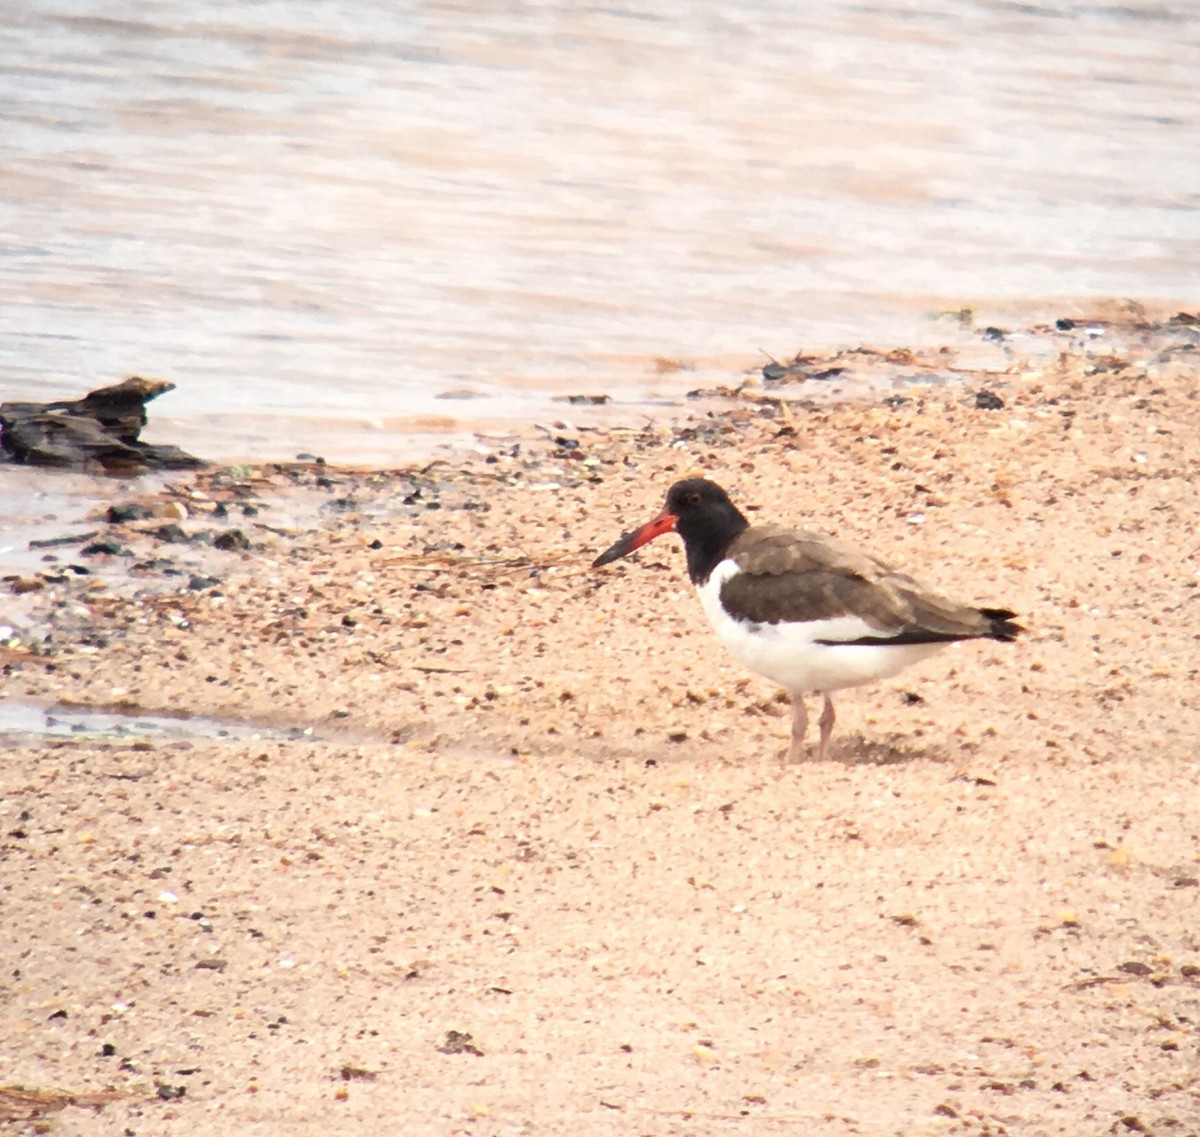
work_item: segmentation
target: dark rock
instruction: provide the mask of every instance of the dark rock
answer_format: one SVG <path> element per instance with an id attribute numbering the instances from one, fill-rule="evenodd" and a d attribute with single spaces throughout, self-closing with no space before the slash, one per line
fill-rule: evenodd
<path id="1" fill-rule="evenodd" d="M 92 391 L 80 400 L 41 403 L 6 402 L 0 406 L 0 448 L 19 463 L 65 467 L 98 465 L 108 472 L 127 472 L 149 468 L 196 469 L 205 463 L 173 446 L 156 446 L 138 441 L 140 432 L 147 422 L 145 403 L 174 387 L 173 383 L 134 376 L 116 385 Z"/>
<path id="2" fill-rule="evenodd" d="M 994 326 L 987 326 L 981 334 L 983 339 L 995 342 L 1001 342 L 1006 338 L 1008 333 L 1004 330 Z"/>
<path id="3" fill-rule="evenodd" d="M 1058 331 L 1072 331 L 1076 326 L 1074 321 L 1068 318 L 1061 318 L 1055 321 L 1055 326 Z"/>
<path id="4" fill-rule="evenodd" d="M 250 549 L 251 544 L 247 536 L 239 529 L 234 529 L 220 534 L 212 541 L 215 548 L 227 551 L 246 551 Z"/>
<path id="5" fill-rule="evenodd" d="M 84 556 L 107 555 L 117 555 L 128 553 L 127 549 L 116 541 L 106 540 L 99 540 L 86 546 L 80 550 L 80 555 Z"/>
<path id="6" fill-rule="evenodd" d="M 218 587 L 221 582 L 219 578 L 203 576 L 194 574 L 189 579 L 187 586 L 189 590 L 196 591 L 202 591 Z"/>
<path id="7" fill-rule="evenodd" d="M 1140 961 L 1128 961 L 1117 965 L 1117 970 L 1125 973 L 1143 977 L 1152 974 L 1153 969 L 1148 965 Z"/>
<path id="8" fill-rule="evenodd" d="M 121 524 L 134 521 L 146 520 L 153 516 L 153 510 L 148 506 L 135 502 L 119 503 L 111 505 L 106 512 L 105 519 L 109 524 Z"/>
<path id="9" fill-rule="evenodd" d="M 1005 408 L 1005 402 L 1000 396 L 989 390 L 982 389 L 975 394 L 975 408 L 985 410 L 998 410 Z"/>
<path id="10" fill-rule="evenodd" d="M 149 535 L 160 541 L 168 543 L 188 543 L 194 539 L 177 523 L 171 522 L 149 531 Z"/>
<path id="11" fill-rule="evenodd" d="M 483 1052 L 473 1043 L 472 1034 L 455 1030 L 446 1031 L 445 1041 L 442 1046 L 437 1047 L 438 1051 L 444 1054 L 460 1054 L 465 1053 L 477 1056 L 483 1056 Z"/>
<path id="12" fill-rule="evenodd" d="M 349 512 L 358 509 L 358 504 L 355 499 L 348 497 L 334 499 L 324 504 L 321 508 L 323 513 Z"/>

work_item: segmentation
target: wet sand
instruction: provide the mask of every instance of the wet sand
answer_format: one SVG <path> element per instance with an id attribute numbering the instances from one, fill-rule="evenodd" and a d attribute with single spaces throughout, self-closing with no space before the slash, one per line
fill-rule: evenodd
<path id="1" fill-rule="evenodd" d="M 555 428 L 421 469 L 370 473 L 306 463 L 188 474 L 147 504 L 154 517 L 100 528 L 121 553 L 76 553 L 4 583 L 23 632 L 2 649 L 5 697 L 312 730 L 296 741 L 22 739 L 6 751 L 2 770 L 5 952 L 0 1049 L 6 1056 L 0 1111 L 15 1132 L 324 1134 L 336 1125 L 378 1134 L 635 1134 L 1200 1134 L 1200 794 L 1197 790 L 1200 552 L 1197 349 L 1158 330 L 1131 333 L 1120 352 L 1078 343 L 1052 365 L 1011 367 L 964 386 L 909 386 L 891 400 L 810 400 L 813 383 L 762 384 L 698 403 L 690 421 L 635 430 Z M 855 541 L 954 596 L 1017 609 L 1030 633 L 1017 644 L 962 644 L 880 686 L 842 694 L 832 762 L 783 768 L 788 712 L 769 683 L 740 672 L 709 633 L 672 538 L 601 572 L 588 567 L 596 552 L 655 512 L 670 481 L 696 469 L 715 477 L 751 515 L 820 528 Z"/>

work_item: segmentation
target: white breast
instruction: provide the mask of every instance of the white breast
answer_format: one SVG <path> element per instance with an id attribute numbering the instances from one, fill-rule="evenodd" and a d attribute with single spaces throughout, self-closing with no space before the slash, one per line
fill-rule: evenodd
<path id="1" fill-rule="evenodd" d="M 940 650 L 945 644 L 860 645 L 817 643 L 821 640 L 845 641 L 881 634 L 857 616 L 846 616 L 802 622 L 758 624 L 732 618 L 719 602 L 722 584 L 741 571 L 733 560 L 721 561 L 698 590 L 702 606 L 714 630 L 736 660 L 745 667 L 781 685 L 794 695 L 809 691 L 828 692 L 879 681 Z"/>

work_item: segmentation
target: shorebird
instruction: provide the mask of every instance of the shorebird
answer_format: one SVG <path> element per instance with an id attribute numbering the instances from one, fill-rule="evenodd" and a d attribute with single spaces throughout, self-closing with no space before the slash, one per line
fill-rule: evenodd
<path id="1" fill-rule="evenodd" d="M 625 556 L 664 533 L 677 532 L 684 542 L 688 571 L 710 623 L 730 652 L 742 665 L 787 689 L 794 712 L 787 762 L 802 760 L 807 723 L 804 695 L 814 691 L 824 696 L 817 760 L 826 759 L 835 718 L 831 692 L 886 679 L 953 642 L 981 638 L 1011 643 L 1022 631 L 1010 610 L 958 603 L 921 587 L 909 576 L 846 543 L 815 532 L 768 524 L 752 526 L 719 485 L 697 476 L 671 485 L 661 514 L 623 537 L 594 561 L 597 568 Z"/>

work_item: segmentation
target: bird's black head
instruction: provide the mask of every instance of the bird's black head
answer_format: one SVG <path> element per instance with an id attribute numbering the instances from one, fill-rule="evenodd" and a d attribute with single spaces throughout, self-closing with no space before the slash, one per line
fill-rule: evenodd
<path id="1" fill-rule="evenodd" d="M 738 511 L 722 488 L 709 480 L 697 477 L 681 480 L 670 487 L 663 512 L 652 521 L 623 537 L 596 560 L 595 566 L 606 564 L 625 555 L 665 532 L 676 530 L 684 541 L 690 578 L 697 584 L 702 583 L 724 556 L 730 544 L 748 525 L 746 518 Z"/>
<path id="2" fill-rule="evenodd" d="M 677 482 L 669 489 L 664 512 L 675 516 L 675 529 L 683 539 L 687 555 L 689 574 L 694 583 L 702 583 L 724 556 L 730 544 L 748 525 L 748 521 L 733 504 L 724 490 L 713 482 L 703 478 L 694 477 Z"/>

